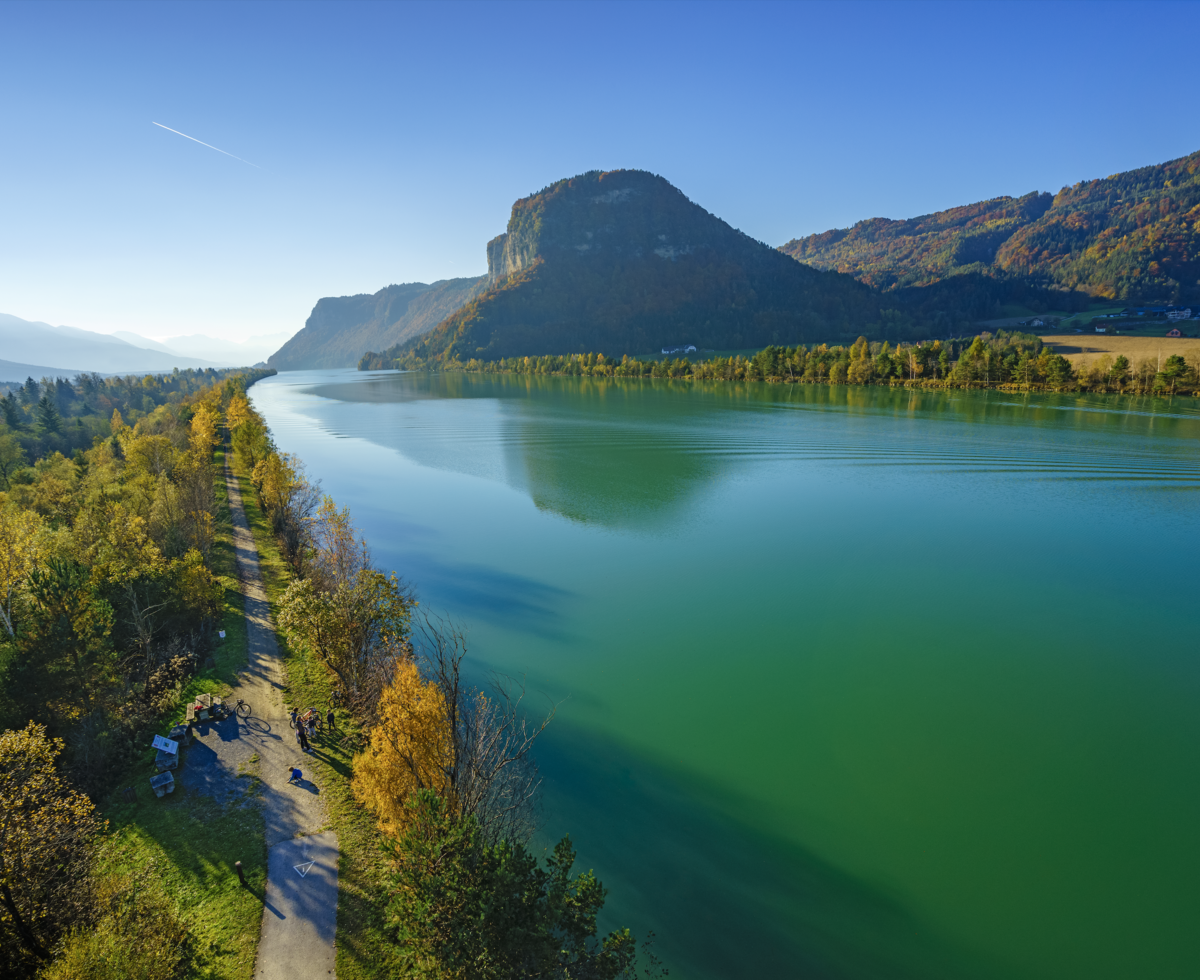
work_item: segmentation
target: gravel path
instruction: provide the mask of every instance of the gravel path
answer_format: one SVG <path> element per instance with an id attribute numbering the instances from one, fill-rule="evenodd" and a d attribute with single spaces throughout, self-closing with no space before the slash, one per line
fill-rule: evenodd
<path id="1" fill-rule="evenodd" d="M 335 977 L 334 935 L 336 922 L 338 847 L 335 834 L 321 832 L 328 821 L 318 785 L 311 780 L 312 770 L 291 729 L 282 694 L 282 667 L 266 594 L 259 569 L 257 549 L 245 517 L 240 490 L 227 465 L 225 474 L 248 631 L 248 663 L 234 684 L 229 704 L 242 697 L 253 709 L 248 720 L 231 716 L 220 722 L 195 728 L 193 742 L 186 752 L 180 781 L 191 790 L 228 802 L 246 796 L 245 772 L 260 778 L 268 858 L 266 905 L 255 970 L 256 980 L 324 978 Z M 304 778 L 298 783 L 289 782 L 291 766 L 301 768 Z M 292 868 L 314 859 L 311 877 Z M 311 743 L 316 754 L 322 753 L 319 737 Z"/>

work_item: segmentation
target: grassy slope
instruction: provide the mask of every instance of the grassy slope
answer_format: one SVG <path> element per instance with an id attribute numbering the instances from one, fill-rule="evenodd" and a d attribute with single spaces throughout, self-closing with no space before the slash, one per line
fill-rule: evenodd
<path id="1" fill-rule="evenodd" d="M 340 848 L 336 970 L 339 980 L 373 980 L 394 975 L 395 945 L 387 940 L 382 908 L 386 896 L 380 838 L 373 819 L 356 803 L 349 788 L 357 733 L 343 712 L 339 712 L 337 736 L 321 733 L 314 742 L 311 763 L 314 781 L 319 785 L 328 810 L 331 829 L 337 833 Z M 247 476 L 237 473 L 244 507 L 259 553 L 260 568 L 273 612 L 291 577 Z M 286 679 L 285 696 L 291 706 L 327 708 L 331 689 L 326 669 L 305 649 L 291 648 L 281 635 L 278 640 L 285 659 Z"/>
<path id="2" fill-rule="evenodd" d="M 261 920 L 266 857 L 263 818 L 258 806 L 222 806 L 203 796 L 193 796 L 180 787 L 170 795 L 158 800 L 147 783 L 154 773 L 154 751 L 148 748 L 139 762 L 99 806 L 113 832 L 101 851 L 101 865 L 115 871 L 151 866 L 197 938 L 197 950 L 189 975 L 200 978 L 232 978 L 248 980 L 252 976 Z M 218 508 L 213 565 L 224 586 L 222 627 L 228 636 L 214 654 L 215 666 L 201 673 L 182 691 L 177 711 L 162 724 L 163 733 L 182 718 L 188 697 L 200 692 L 224 692 L 247 660 L 246 631 L 242 597 L 238 586 L 226 492 L 223 477 L 223 455 L 219 450 L 215 459 Z M 251 888 L 240 888 L 232 864 L 241 859 Z M 125 802 L 119 789 L 134 785 L 138 795 L 137 803 Z M 254 779 L 247 778 L 247 793 L 254 792 Z"/>

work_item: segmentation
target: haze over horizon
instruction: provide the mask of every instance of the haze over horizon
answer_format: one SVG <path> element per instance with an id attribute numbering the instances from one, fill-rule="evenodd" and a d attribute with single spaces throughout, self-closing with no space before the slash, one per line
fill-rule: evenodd
<path id="1" fill-rule="evenodd" d="M 1200 148 L 1200 126 L 1161 96 L 1173 70 L 1166 49 L 1160 71 L 1121 71 L 1106 55 L 1118 41 L 1124 50 L 1154 51 L 1166 26 L 1188 37 L 1200 21 L 1194 4 L 697 5 L 272 5 L 268 6 L 7 4 L 0 11 L 6 98 L 0 108 L 7 152 L 0 161 L 7 234 L 0 249 L 0 312 L 105 333 L 129 331 L 157 340 L 199 333 L 232 340 L 300 329 L 318 297 L 377 291 L 387 284 L 482 274 L 485 242 L 504 229 L 512 202 L 556 180 L 592 169 L 638 168 L 661 174 L 707 210 L 769 245 L 876 216 L 904 218 L 1006 194 L 1018 195 L 1169 160 Z"/>

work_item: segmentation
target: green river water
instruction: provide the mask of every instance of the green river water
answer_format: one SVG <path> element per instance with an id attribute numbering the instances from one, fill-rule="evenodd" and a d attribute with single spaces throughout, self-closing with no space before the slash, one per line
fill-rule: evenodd
<path id="1" fill-rule="evenodd" d="M 283 450 L 297 453 L 338 502 L 349 504 L 381 564 L 414 582 L 424 605 L 467 624 L 474 664 L 526 676 L 530 690 L 562 704 L 538 751 L 545 782 L 541 845 L 570 831 L 583 868 L 594 868 L 610 891 L 605 923 L 652 931 L 673 978 L 1016 978 L 1020 980 L 1168 980 L 1200 977 L 1200 669 L 1197 658 L 1200 485 L 1200 408 L 1193 402 L 953 391 L 940 394 L 880 389 L 326 371 L 282 374 L 250 389 Z"/>

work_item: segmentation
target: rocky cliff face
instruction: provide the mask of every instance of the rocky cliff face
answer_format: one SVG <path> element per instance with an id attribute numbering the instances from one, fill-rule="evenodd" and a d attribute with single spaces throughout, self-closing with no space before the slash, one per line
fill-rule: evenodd
<path id="1" fill-rule="evenodd" d="M 423 357 L 491 358 L 515 355 L 596 351 L 614 354 L 645 352 L 688 343 L 717 350 L 834 337 L 880 317 L 875 292 L 845 275 L 813 269 L 741 233 L 691 201 L 663 178 L 643 171 L 592 172 L 559 182 L 514 204 L 506 232 L 488 243 L 488 290 L 428 335 L 397 346 Z"/>
<path id="2" fill-rule="evenodd" d="M 374 294 L 321 298 L 303 328 L 269 359 L 268 364 L 280 371 L 355 366 L 365 350 L 377 350 L 418 337 L 434 327 L 486 288 L 488 277 L 440 280 L 432 284 L 412 283 L 389 286 Z"/>

